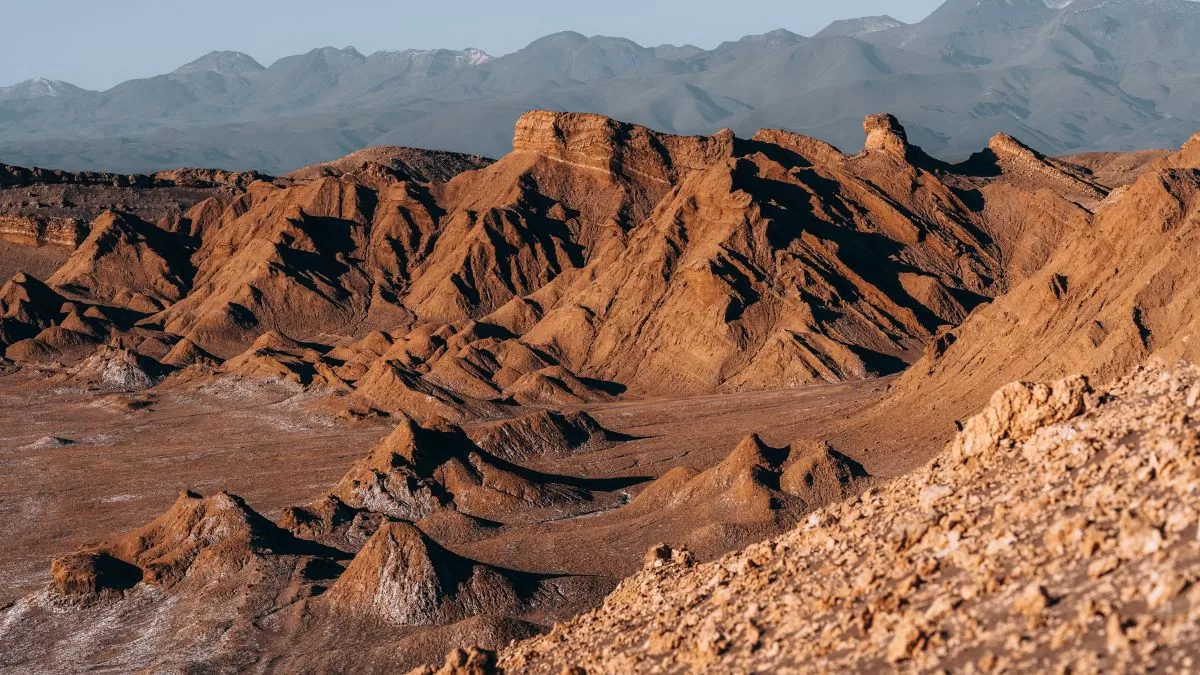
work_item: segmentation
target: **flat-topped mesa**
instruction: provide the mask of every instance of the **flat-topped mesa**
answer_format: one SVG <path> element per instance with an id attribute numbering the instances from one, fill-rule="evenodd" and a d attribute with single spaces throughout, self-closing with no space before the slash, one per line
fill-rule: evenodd
<path id="1" fill-rule="evenodd" d="M 909 145 L 906 132 L 896 117 L 890 114 L 883 113 L 868 116 L 864 121 L 864 130 L 866 137 L 864 148 L 864 154 L 874 151 L 880 151 L 902 159 L 907 159 L 912 146 Z"/>
<path id="2" fill-rule="evenodd" d="M 514 153 L 535 153 L 551 159 L 582 167 L 668 184 L 676 183 L 682 174 L 703 169 L 719 158 L 728 157 L 733 154 L 734 134 L 725 128 L 710 137 L 668 135 L 638 125 L 623 123 L 602 115 L 535 110 L 524 114 L 516 124 L 513 145 Z"/>
<path id="3" fill-rule="evenodd" d="M 33 167 L 29 168 L 4 164 L 0 164 L 0 187 L 25 187 L 37 185 L 62 185 L 107 186 L 133 188 L 191 187 L 200 188 L 213 188 L 227 186 L 243 189 L 254 181 L 272 178 L 256 171 L 229 171 L 217 169 L 193 168 L 182 168 L 160 171 L 150 175 L 138 174 L 118 174 L 87 171 L 79 172 Z"/>

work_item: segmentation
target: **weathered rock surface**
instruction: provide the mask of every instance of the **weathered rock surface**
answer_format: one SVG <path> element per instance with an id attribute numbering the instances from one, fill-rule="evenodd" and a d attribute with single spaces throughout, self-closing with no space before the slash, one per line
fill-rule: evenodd
<path id="1" fill-rule="evenodd" d="M 1100 672 L 1191 669 L 1195 660 L 1200 597 L 1193 588 L 1200 570 L 1194 495 L 1199 468 L 1200 370 L 1189 364 L 1144 367 L 1102 393 L 1090 393 L 1083 378 L 1004 387 L 928 467 L 848 501 L 817 512 L 793 532 L 702 565 L 658 564 L 622 582 L 601 608 L 553 628 L 548 635 L 511 646 L 501 653 L 497 672 L 819 672 L 888 669 L 1036 672 Z"/>
<path id="2" fill-rule="evenodd" d="M 646 566 L 596 611 L 492 660 L 485 650 L 450 654 L 445 672 L 557 670 L 856 670 L 898 667 L 1052 670 L 1057 646 L 1067 655 L 1104 641 L 1097 668 L 1153 667 L 1192 633 L 1184 622 L 1195 514 L 1187 510 L 1197 388 L 1193 369 L 1143 371 L 1114 388 L 1110 381 L 1153 355 L 1194 357 L 1195 290 L 1190 265 L 1200 144 L 1167 155 L 1074 162 L 1046 157 L 1002 134 L 971 160 L 954 166 L 926 155 L 889 114 L 866 119 L 866 149 L 855 155 L 787 131 L 679 137 L 595 115 L 533 111 L 517 122 L 513 152 L 498 160 L 395 148 L 377 148 L 278 179 L 189 170 L 107 186 L 147 199 L 98 216 L 77 248 L 35 259 L 27 242 L 0 248 L 0 270 L 35 261 L 0 288 L 0 375 L 19 373 L 22 387 L 3 404 L 93 395 L 82 417 L 107 425 L 96 430 L 31 421 L 12 448 L 21 476 L 132 457 L 111 438 L 156 431 L 138 418 L 156 419 L 184 437 L 198 405 L 232 408 L 247 425 L 300 426 L 327 448 L 364 429 L 380 442 L 331 487 L 351 447 L 318 484 L 300 481 L 262 517 L 234 495 L 185 496 L 147 526 L 55 559 L 51 586 L 0 611 L 0 665 L 35 670 L 393 670 L 442 661 L 449 643 L 495 649 L 594 605 L 621 574 Z M 193 454 L 185 438 L 172 465 L 203 486 L 194 466 L 245 459 L 246 445 L 213 444 Z M 285 433 L 261 456 L 284 466 L 307 449 Z M 935 455 L 958 421 L 982 408 L 931 466 L 884 483 Z M 905 375 L 875 385 L 812 387 L 896 373 L 915 362 Z M 800 525 L 794 533 L 705 565 L 696 564 Z M 102 494 L 94 504 L 115 513 L 130 495 Z M 1142 602 L 1130 585 L 1153 578 Z M 67 203 L 35 208 L 55 218 Z M 79 476 L 63 492 L 90 489 Z M 740 400 L 739 420 L 720 417 Z"/>
<path id="3" fill-rule="evenodd" d="M 880 114 L 866 119 L 867 150 L 852 157 L 814 139 L 769 129 L 746 141 L 725 130 L 708 138 L 670 135 L 596 115 L 533 111 L 517 121 L 513 152 L 499 160 L 398 148 L 375 148 L 275 180 L 189 170 L 118 183 L 132 190 L 218 189 L 153 223 L 136 208 L 98 217 L 81 245 L 47 282 L 78 301 L 128 310 L 106 332 L 61 326 L 13 353 L 23 361 L 82 358 L 89 347 L 140 328 L 131 348 L 174 365 L 229 360 L 227 372 L 352 392 L 351 408 L 405 414 L 423 420 L 504 416 L 512 404 L 561 407 L 601 401 L 613 396 L 733 391 L 860 379 L 901 370 L 945 326 L 957 326 L 973 308 L 1040 267 L 1063 237 L 1081 229 L 1106 191 L 1081 168 L 1039 155 L 1007 137 L 998 137 L 986 158 L 951 167 L 911 145 L 897 118 Z M 267 354 L 255 342 L 267 333 L 312 349 Z M 1035 230 L 1022 219 L 1033 206 L 1043 220 Z"/>

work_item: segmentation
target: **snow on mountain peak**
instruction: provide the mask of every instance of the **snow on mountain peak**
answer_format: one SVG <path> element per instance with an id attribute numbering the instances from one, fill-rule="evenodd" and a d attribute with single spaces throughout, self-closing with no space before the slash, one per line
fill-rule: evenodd
<path id="1" fill-rule="evenodd" d="M 0 87 L 0 100 L 22 100 L 44 98 L 53 98 L 81 93 L 85 90 L 67 82 L 48 79 L 41 76 L 6 87 Z"/>
<path id="2" fill-rule="evenodd" d="M 471 66 L 479 66 L 489 61 L 493 58 L 484 51 L 474 48 L 468 48 L 460 51 L 456 51 L 441 49 L 421 49 L 387 50 L 377 52 L 372 55 L 372 59 L 388 61 L 414 61 L 435 58 L 451 58 L 460 65 Z"/>
<path id="3" fill-rule="evenodd" d="M 472 66 L 476 66 L 484 64 L 492 59 L 490 55 L 483 51 L 475 48 L 467 48 L 460 53 L 459 59 Z"/>

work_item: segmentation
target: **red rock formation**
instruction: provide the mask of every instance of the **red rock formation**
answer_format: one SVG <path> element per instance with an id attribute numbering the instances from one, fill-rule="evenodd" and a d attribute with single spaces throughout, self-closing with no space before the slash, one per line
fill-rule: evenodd
<path id="1" fill-rule="evenodd" d="M 0 215 L 0 235 L 4 235 L 27 239 L 39 244 L 52 244 L 74 248 L 78 246 L 86 235 L 86 230 L 80 221 L 74 218 L 40 218 L 24 216 Z"/>

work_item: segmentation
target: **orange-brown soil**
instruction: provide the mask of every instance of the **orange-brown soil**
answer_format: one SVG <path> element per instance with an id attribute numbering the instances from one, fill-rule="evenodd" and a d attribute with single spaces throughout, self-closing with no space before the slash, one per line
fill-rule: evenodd
<path id="1" fill-rule="evenodd" d="M 864 152 L 854 155 L 788 131 L 683 138 L 593 115 L 534 111 L 517 122 L 513 152 L 498 160 L 396 148 L 375 148 L 282 177 L 183 170 L 141 178 L 4 169 L 0 213 L 18 232 L 0 252 L 0 270 L 16 270 L 0 288 L 0 453 L 0 535 L 17 546 L 0 563 L 0 666 L 36 670 L 397 670 L 440 660 L 452 645 L 498 648 L 597 605 L 655 544 L 650 565 L 685 568 L 833 513 L 854 517 L 841 503 L 908 481 L 1003 384 L 1083 372 L 1101 386 L 1152 356 L 1195 358 L 1195 282 L 1187 254 L 1194 249 L 1197 140 L 1175 153 L 1049 158 L 1002 134 L 961 165 L 946 164 L 911 145 L 895 117 L 868 117 Z M 1014 442 L 1079 413 L 1038 417 L 1057 394 L 1034 388 L 1017 397 L 1025 408 L 966 423 L 966 438 L 1000 416 Z M 900 662 L 931 645 L 932 624 L 909 621 Z M 509 669 L 542 662 L 536 641 L 501 656 Z M 491 660 L 477 650 L 452 654 L 447 672 Z M 614 652 L 611 661 L 567 660 L 617 670 L 626 662 Z M 884 534 L 855 543 L 883 550 Z M 845 664 L 870 664 L 866 650 Z"/>

